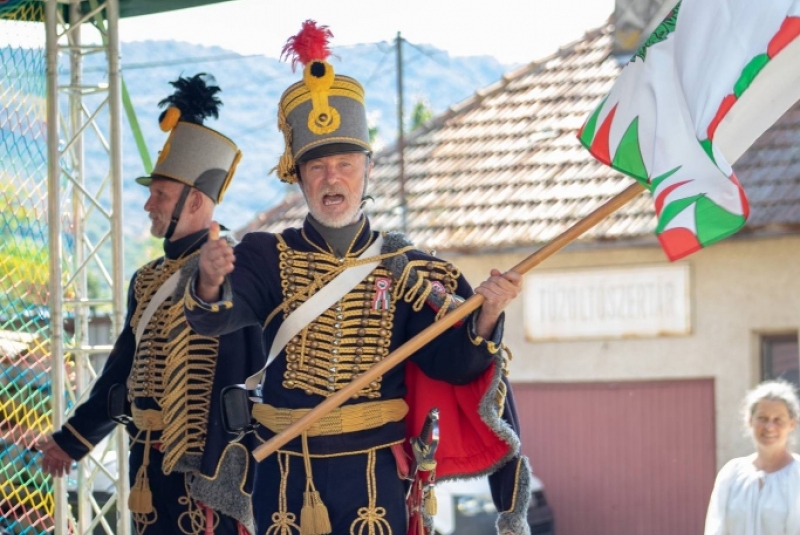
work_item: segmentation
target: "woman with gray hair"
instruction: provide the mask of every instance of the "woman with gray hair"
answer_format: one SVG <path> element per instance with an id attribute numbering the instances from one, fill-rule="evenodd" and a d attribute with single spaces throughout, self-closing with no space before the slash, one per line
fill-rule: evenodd
<path id="1" fill-rule="evenodd" d="M 731 460 L 720 471 L 716 479 L 706 518 L 705 535 L 800 535 L 800 456 L 791 452 L 791 436 L 797 425 L 800 414 L 800 404 L 793 385 L 785 381 L 764 381 L 746 395 L 744 402 L 743 413 L 746 426 L 754 442 L 756 451 L 752 455 Z"/>

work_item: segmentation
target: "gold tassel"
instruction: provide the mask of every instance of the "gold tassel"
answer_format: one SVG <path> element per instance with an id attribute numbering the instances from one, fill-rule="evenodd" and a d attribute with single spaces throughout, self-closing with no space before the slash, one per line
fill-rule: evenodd
<path id="1" fill-rule="evenodd" d="M 143 461 L 137 472 L 134 483 L 130 491 L 129 498 L 129 508 L 132 513 L 149 514 L 153 512 L 153 505 L 152 492 L 149 486 L 149 479 L 147 475 L 147 469 L 149 465 L 149 456 L 151 444 L 150 440 L 151 434 L 148 428 L 145 435 Z"/>
<path id="2" fill-rule="evenodd" d="M 292 184 L 297 182 L 296 170 L 295 168 L 296 164 L 292 150 L 292 134 L 291 127 L 287 120 L 283 107 L 279 103 L 278 116 L 278 129 L 283 133 L 285 147 L 284 152 L 280 157 L 278 165 L 273 168 L 270 172 L 277 172 L 277 176 L 284 182 Z"/>
<path id="3" fill-rule="evenodd" d="M 308 449 L 307 438 L 307 433 L 302 433 L 303 454 L 306 473 L 306 489 L 304 493 L 304 503 L 301 510 L 300 521 L 300 535 L 327 535 L 331 533 L 332 529 L 327 508 L 322 501 L 319 493 L 314 486 L 311 468 L 311 461 Z"/>
<path id="4" fill-rule="evenodd" d="M 433 485 L 425 493 L 423 502 L 425 515 L 432 516 L 436 516 L 438 509 L 438 504 Z"/>
<path id="5" fill-rule="evenodd" d="M 304 491 L 304 504 L 301 510 L 300 523 L 300 531 L 301 535 L 327 535 L 331 533 L 332 529 L 327 508 L 322 501 L 318 491 Z"/>
<path id="6" fill-rule="evenodd" d="M 135 482 L 130 491 L 129 498 L 129 508 L 132 513 L 149 514 L 153 512 L 153 506 L 152 493 L 149 487 L 149 479 L 147 476 L 147 467 L 144 463 L 137 472 Z"/>

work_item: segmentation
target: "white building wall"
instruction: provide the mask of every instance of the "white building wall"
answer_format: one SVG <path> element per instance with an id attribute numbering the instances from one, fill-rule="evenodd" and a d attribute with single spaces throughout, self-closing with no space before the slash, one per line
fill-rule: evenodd
<path id="1" fill-rule="evenodd" d="M 723 241 L 682 260 L 690 268 L 692 333 L 688 335 L 619 339 L 572 340 L 537 342 L 526 340 L 523 322 L 523 302 L 520 298 L 507 309 L 506 342 L 514 354 L 510 379 L 515 382 L 564 382 L 669 379 L 712 377 L 715 381 L 717 456 L 718 467 L 731 458 L 752 452 L 751 442 L 744 434 L 739 412 L 742 396 L 760 380 L 759 335 L 800 331 L 800 235 L 769 238 L 739 238 Z M 540 271 L 562 270 L 566 268 L 596 268 L 669 265 L 660 248 L 643 246 L 632 248 L 604 248 L 563 250 L 534 269 Z M 529 253 L 520 254 L 449 256 L 474 285 L 485 279 L 491 268 L 510 269 Z"/>

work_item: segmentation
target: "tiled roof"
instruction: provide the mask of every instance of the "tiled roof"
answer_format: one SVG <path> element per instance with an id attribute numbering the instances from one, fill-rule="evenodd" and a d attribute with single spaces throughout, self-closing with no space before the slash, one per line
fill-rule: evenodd
<path id="1" fill-rule="evenodd" d="M 544 244 L 630 184 L 632 180 L 597 162 L 577 141 L 576 132 L 612 86 L 622 67 L 611 54 L 611 25 L 590 32 L 552 56 L 512 72 L 434 120 L 424 131 L 417 131 L 406 139 L 405 163 L 408 235 L 419 246 L 440 251 L 500 250 Z M 800 231 L 800 105 L 796 105 L 740 158 L 734 168 L 751 201 L 751 217 L 746 232 L 763 230 Z M 399 155 L 394 148 L 377 154 L 368 192 L 376 199 L 366 206 L 374 228 L 390 230 L 401 228 L 399 189 Z M 588 232 L 581 241 L 654 240 L 655 218 L 650 195 L 642 194 Z M 300 224 L 307 211 L 301 194 L 289 194 L 279 206 L 261 214 L 237 233 L 256 230 L 275 231 Z"/>

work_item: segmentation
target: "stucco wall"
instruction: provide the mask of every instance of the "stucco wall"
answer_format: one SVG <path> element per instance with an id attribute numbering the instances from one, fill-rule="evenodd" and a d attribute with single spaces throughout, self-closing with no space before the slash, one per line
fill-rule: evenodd
<path id="1" fill-rule="evenodd" d="M 522 298 L 515 301 L 508 310 L 505 339 L 515 356 L 511 366 L 511 380 L 515 382 L 559 382 L 696 378 L 710 377 L 715 379 L 717 458 L 718 467 L 731 458 L 751 453 L 753 445 L 743 432 L 738 411 L 743 393 L 759 381 L 759 334 L 800 331 L 800 285 L 796 281 L 800 268 L 800 235 L 769 238 L 728 239 L 682 260 L 690 266 L 692 329 L 691 335 L 632 339 L 607 339 L 548 342 L 532 342 L 525 339 Z M 567 249 L 556 254 L 535 269 L 548 271 L 566 268 L 617 267 L 668 264 L 660 248 L 644 246 L 632 248 Z M 474 285 L 486 278 L 491 268 L 509 269 L 529 253 L 520 254 L 449 256 Z"/>

